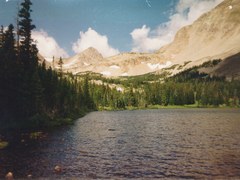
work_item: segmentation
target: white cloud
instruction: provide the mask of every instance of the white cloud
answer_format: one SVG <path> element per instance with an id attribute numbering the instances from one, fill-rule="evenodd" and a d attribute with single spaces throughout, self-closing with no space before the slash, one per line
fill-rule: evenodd
<path id="1" fill-rule="evenodd" d="M 48 33 L 43 30 L 39 30 L 41 31 L 33 31 L 32 33 L 32 37 L 35 41 L 36 39 L 38 50 L 39 48 L 39 53 L 43 56 L 48 60 L 52 59 L 53 56 L 57 58 L 62 57 L 67 57 L 69 56 L 67 52 L 59 46 L 55 39 L 47 34 Z"/>
<path id="2" fill-rule="evenodd" d="M 105 57 L 113 56 L 114 55 L 119 54 L 119 50 L 115 49 L 109 45 L 107 36 L 103 35 L 101 35 L 97 32 L 91 28 L 90 28 L 85 32 L 80 31 L 80 38 L 74 43 L 73 44 L 72 48 L 75 53 L 79 53 L 85 50 L 90 47 L 92 47 L 96 49 Z"/>
<path id="3" fill-rule="evenodd" d="M 168 22 L 161 24 L 156 29 L 152 30 L 144 24 L 141 28 L 134 29 L 131 33 L 133 43 L 132 50 L 132 51 L 137 52 L 152 52 L 159 49 L 163 46 L 173 41 L 175 35 L 178 30 L 184 26 L 188 25 L 192 23 L 203 14 L 207 12 L 223 1 L 224 0 L 179 0 L 178 4 L 176 6 L 175 10 L 175 14 L 171 15 Z"/>

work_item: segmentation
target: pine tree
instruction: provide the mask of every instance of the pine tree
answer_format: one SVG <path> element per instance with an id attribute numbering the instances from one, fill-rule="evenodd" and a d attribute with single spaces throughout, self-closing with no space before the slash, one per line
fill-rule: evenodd
<path id="1" fill-rule="evenodd" d="M 4 27 L 2 26 L 1 25 L 0 32 L 0 71 L 2 67 L 2 65 L 4 52 L 3 51 L 3 45 L 5 40 L 4 39 L 5 35 L 4 31 Z M 1 71 L 0 72 L 1 74 Z"/>
<path id="2" fill-rule="evenodd" d="M 1 52 L 2 47 L 4 40 L 4 30 L 3 26 L 1 26 L 0 33 L 0 54 Z"/>
<path id="3" fill-rule="evenodd" d="M 10 119 L 12 119 L 14 114 L 15 106 L 14 102 L 16 97 L 16 91 L 15 93 L 17 79 L 15 73 L 17 72 L 16 55 L 15 45 L 14 28 L 12 24 L 11 23 L 6 31 L 7 32 L 2 33 L 2 39 L 3 39 L 1 47 L 0 72 L 0 85 L 1 83 L 0 96 L 1 106 L 0 108 L 2 111 L 4 117 Z"/>
<path id="4" fill-rule="evenodd" d="M 15 49 L 15 44 L 14 31 L 13 33 L 14 29 L 14 27 L 11 23 L 8 27 L 8 29 L 4 34 L 2 38 L 5 40 L 3 41 L 2 42 L 2 49 L 4 52 L 5 56 L 9 57 L 9 56 L 13 55 L 14 57 L 16 56 Z"/>
<path id="5" fill-rule="evenodd" d="M 52 62 L 52 68 L 54 71 L 55 67 L 55 57 L 53 55 Z"/>
<path id="6" fill-rule="evenodd" d="M 49 123 L 46 119 L 50 118 L 52 120 L 56 118 L 68 117 L 71 115 L 89 110 L 95 109 L 95 105 L 92 99 L 94 90 L 90 86 L 87 77 L 82 86 L 79 82 L 79 80 L 71 76 L 60 78 L 58 73 L 50 68 L 46 69 L 46 63 L 38 64 L 38 50 L 31 37 L 31 32 L 35 27 L 32 23 L 30 15 L 32 11 L 30 7 L 32 4 L 30 0 L 24 0 L 19 11 L 17 27 L 17 42 L 18 40 L 18 34 L 20 38 L 20 44 L 16 43 L 14 29 L 13 25 L 9 25 L 8 29 L 4 33 L 3 26 L 0 30 L 0 113 L 0 117 L 1 129 L 4 125 L 3 121 L 7 123 L 11 120 L 15 127 L 29 127 L 29 125 L 33 125 L 35 127 L 43 126 Z M 110 87 L 107 92 L 107 99 L 111 94 Z M 60 58 L 60 68 L 62 72 L 62 58 Z M 9 124 L 10 127 L 13 127 Z"/>
<path id="7" fill-rule="evenodd" d="M 35 70 L 35 67 L 36 69 L 38 63 L 37 54 L 37 50 L 35 45 L 33 45 L 33 41 L 31 37 L 31 32 L 35 27 L 36 26 L 32 24 L 31 13 L 32 12 L 31 7 L 32 4 L 30 0 L 23 0 L 25 1 L 21 3 L 22 8 L 19 11 L 19 15 L 18 13 L 19 19 L 19 26 L 20 44 L 21 42 L 20 49 L 20 57 L 26 71 L 27 70 Z"/>
<path id="8" fill-rule="evenodd" d="M 32 4 L 30 0 L 25 0 L 21 3 L 21 7 L 18 14 L 19 18 L 19 27 L 20 43 L 20 47 L 19 58 L 22 72 L 20 72 L 21 78 L 20 82 L 18 89 L 20 94 L 18 102 L 20 107 L 20 115 L 23 119 L 26 117 L 30 117 L 39 112 L 39 109 L 36 107 L 40 107 L 36 101 L 39 101 L 39 97 L 42 97 L 41 90 L 41 84 L 35 82 L 39 82 L 38 69 L 38 50 L 31 37 L 31 32 L 36 26 L 32 24 L 31 13 L 32 12 L 31 7 Z"/>
<path id="9" fill-rule="evenodd" d="M 168 104 L 168 100 L 167 91 L 166 87 L 163 87 L 161 90 L 161 103 L 162 105 L 167 106 Z"/>
<path id="10" fill-rule="evenodd" d="M 135 106 L 137 106 L 137 102 L 134 92 L 133 88 L 132 86 L 129 92 L 129 101 L 128 105 L 131 106 L 137 107 Z"/>
<path id="11" fill-rule="evenodd" d="M 58 63 L 60 71 L 60 75 L 62 78 L 63 68 L 63 61 L 61 56 Z"/>
<path id="12" fill-rule="evenodd" d="M 83 101 L 85 106 L 89 108 L 91 108 L 92 103 L 91 100 L 89 90 L 89 81 L 88 83 L 89 79 L 88 76 L 84 79 L 83 88 Z"/>

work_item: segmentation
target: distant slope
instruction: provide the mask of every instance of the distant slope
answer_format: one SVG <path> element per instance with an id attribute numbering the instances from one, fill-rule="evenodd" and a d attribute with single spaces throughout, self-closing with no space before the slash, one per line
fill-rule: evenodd
<path id="1" fill-rule="evenodd" d="M 91 71 L 102 74 L 106 76 L 132 76 L 137 75 L 144 74 L 158 70 L 169 66 L 172 64 L 169 62 L 160 62 L 159 56 L 157 54 L 137 53 L 123 53 L 109 58 L 103 59 L 102 55 L 94 48 L 89 48 L 83 52 L 71 58 L 64 60 L 64 64 L 63 67 L 65 72 L 71 72 L 74 74 Z"/>
<path id="2" fill-rule="evenodd" d="M 240 0 L 225 0 L 211 11 L 204 14 L 191 25 L 184 27 L 178 31 L 173 42 L 163 47 L 155 53 L 124 53 L 104 59 L 100 53 L 95 48 L 90 48 L 83 52 L 73 57 L 66 60 L 63 67 L 65 72 L 72 72 L 74 75 L 82 72 L 90 71 L 102 74 L 106 76 L 131 76 L 140 75 L 152 72 L 156 72 L 160 73 L 164 71 L 167 71 L 173 75 L 188 68 L 199 65 L 207 61 L 217 59 L 225 59 L 234 56 L 240 52 Z M 219 66 L 219 71 L 215 71 L 216 74 L 221 74 L 220 71 L 224 71 L 225 66 L 228 67 L 233 61 L 225 62 L 227 63 L 222 63 L 221 69 Z M 174 66 L 169 70 L 162 70 L 165 68 L 169 68 L 170 66 Z M 238 61 L 234 61 L 234 63 L 238 63 Z"/>
<path id="3" fill-rule="evenodd" d="M 228 78 L 239 79 L 240 81 L 240 53 L 238 53 L 238 54 L 231 56 L 227 58 L 223 62 L 219 63 L 217 67 L 216 67 L 212 73 L 214 75 L 220 76 L 224 76 Z"/>
<path id="4" fill-rule="evenodd" d="M 175 63 L 180 64 L 186 61 L 191 61 L 196 63 L 194 64 L 198 64 L 211 59 L 223 59 L 230 56 L 240 52 L 240 0 L 226 0 L 211 11 L 203 15 L 191 25 L 183 28 L 176 34 L 174 41 L 170 44 L 162 48 L 157 52 L 164 61 L 169 60 Z"/>
<path id="5" fill-rule="evenodd" d="M 40 64 L 43 64 L 41 63 L 45 62 L 46 67 L 50 67 L 51 65 L 51 63 L 47 61 L 46 60 L 42 55 L 38 53 L 38 59 Z"/>
<path id="6" fill-rule="evenodd" d="M 140 53 L 123 53 L 109 58 L 108 58 L 94 68 L 95 71 L 104 75 L 111 76 L 129 76 L 140 75 L 159 70 L 163 68 L 171 66 L 171 62 L 164 62 L 160 60 L 158 55 L 156 54 Z"/>
<path id="7" fill-rule="evenodd" d="M 215 66 L 211 68 L 203 68 L 198 71 L 209 74 L 213 76 L 223 76 L 230 80 L 233 79 L 237 80 L 236 79 L 240 80 L 240 53 L 237 54 L 232 56 L 231 56 L 222 61 L 218 64 Z"/>

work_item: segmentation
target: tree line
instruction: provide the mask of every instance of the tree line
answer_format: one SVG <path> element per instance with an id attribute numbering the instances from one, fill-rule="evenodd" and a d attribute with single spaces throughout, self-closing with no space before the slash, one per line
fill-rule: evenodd
<path id="1" fill-rule="evenodd" d="M 38 51 L 37 47 L 31 36 L 31 32 L 36 26 L 32 24 L 31 13 L 31 6 L 32 4 L 30 0 L 24 0 L 18 13 L 18 23 L 16 29 L 11 23 L 6 29 L 2 26 L 0 30 L 0 114 L 0 119 L 1 127 L 41 127 L 58 125 L 71 122 L 70 117 L 82 114 L 95 108 L 94 104 L 88 92 L 88 81 L 79 82 L 71 76 L 62 75 L 62 72 L 57 72 L 50 68 L 46 68 L 45 62 L 39 62 Z"/>
<path id="2" fill-rule="evenodd" d="M 220 107 L 218 106 L 236 107 L 240 107 L 240 81 L 236 80 L 226 81 L 224 77 L 210 77 L 209 75 L 197 72 L 196 67 L 182 72 L 170 78 L 163 79 L 159 79 L 160 75 L 152 75 L 138 76 L 125 79 L 126 78 L 118 79 L 106 79 L 102 77 L 97 79 L 102 79 L 103 85 L 91 84 L 90 86 L 90 90 L 93 100 L 100 109 L 104 107 L 111 109 L 126 109 L 130 107 L 137 108 L 147 108 L 155 105 L 164 106 L 173 106 L 192 105 L 196 107 Z M 117 86 L 121 84 L 124 90 L 120 91 L 115 87 L 110 87 L 110 84 L 115 82 Z M 145 78 L 145 81 L 142 79 Z"/>

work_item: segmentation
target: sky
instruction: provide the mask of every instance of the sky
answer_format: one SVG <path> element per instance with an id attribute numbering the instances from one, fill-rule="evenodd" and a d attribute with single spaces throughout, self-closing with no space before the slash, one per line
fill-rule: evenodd
<path id="1" fill-rule="evenodd" d="M 94 47 L 105 57 L 112 56 L 124 52 L 153 52 L 172 41 L 177 31 L 184 26 L 189 25 L 204 13 L 210 10 L 224 0 L 32 0 L 32 15 L 33 22 L 37 27 L 32 34 L 34 40 L 36 40 L 40 53 L 45 57 L 49 59 L 53 57 L 68 57 L 81 52 L 90 47 Z M 0 0 L 0 25 L 7 26 L 11 23 L 16 25 L 17 4 L 24 0 Z"/>

